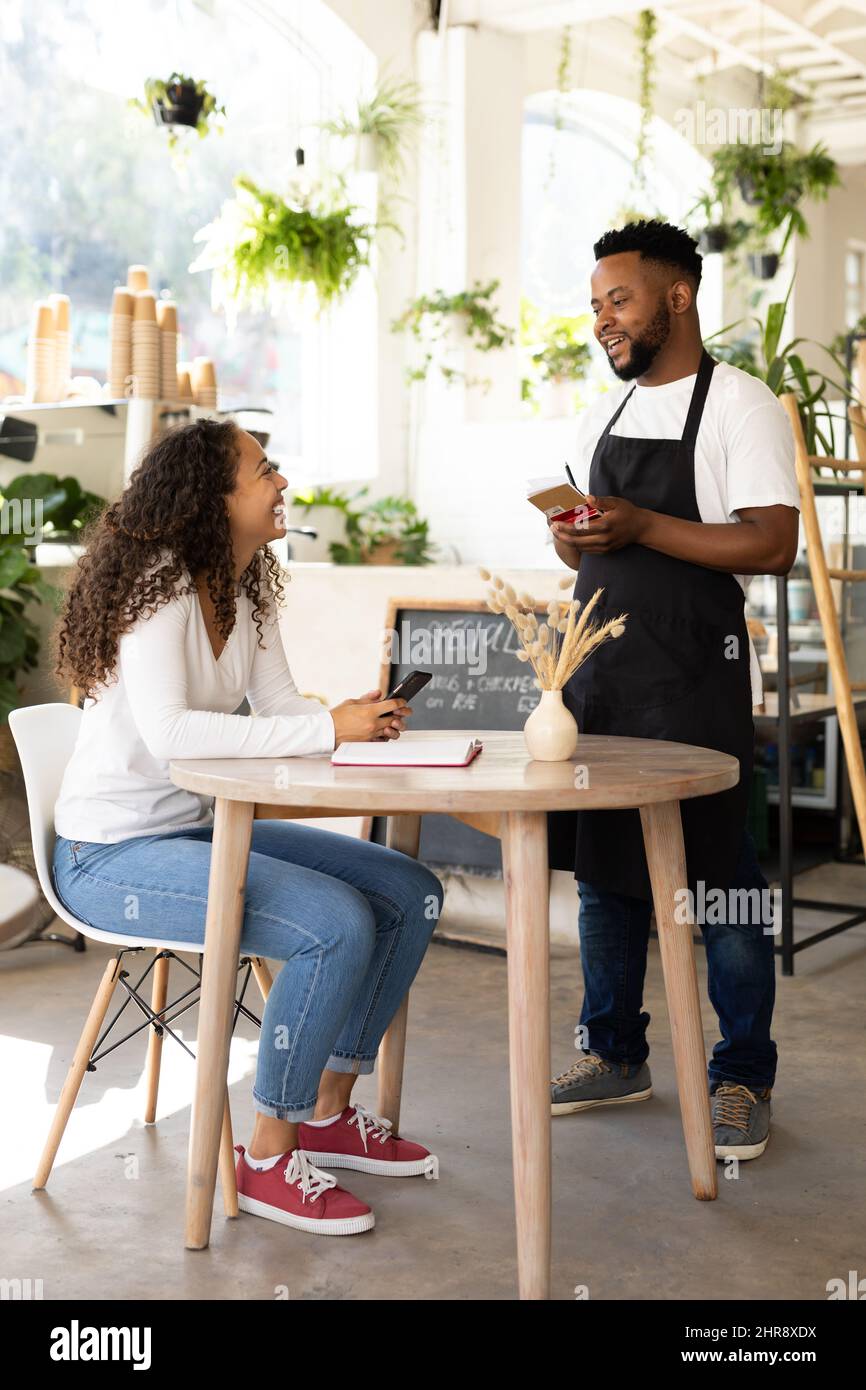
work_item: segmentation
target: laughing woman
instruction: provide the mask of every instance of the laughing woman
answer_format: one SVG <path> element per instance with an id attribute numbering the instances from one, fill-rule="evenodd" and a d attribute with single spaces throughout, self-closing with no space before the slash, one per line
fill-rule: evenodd
<path id="1" fill-rule="evenodd" d="M 167 772 L 170 758 L 288 757 L 329 753 L 340 742 L 399 737 L 409 706 L 375 691 L 330 709 L 297 693 L 280 640 L 277 609 L 282 599 L 279 565 L 267 545 L 284 531 L 281 491 L 288 485 L 253 437 L 230 423 L 200 420 L 164 435 L 147 453 L 122 495 L 98 520 L 71 585 L 57 635 L 57 671 L 86 695 L 78 741 L 64 777 L 55 812 L 54 880 L 59 897 L 79 919 L 103 931 L 129 932 L 126 911 L 130 893 L 137 899 L 136 936 L 203 943 L 213 830 L 212 800 L 175 787 Z M 317 1234 L 352 1234 L 374 1225 L 372 1210 L 312 1163 L 397 1175 L 436 1173 L 436 1161 L 423 1146 L 389 1135 L 386 1123 L 350 1101 L 356 1076 L 372 1071 L 380 1040 L 419 968 L 442 904 L 442 885 L 426 868 L 394 850 L 306 826 L 266 820 L 253 823 L 241 942 L 242 953 L 283 961 L 264 1010 L 254 1089 L 255 1125 L 248 1149 L 239 1146 L 238 1190 L 241 1209 Z M 234 714 L 246 696 L 255 717 Z"/>

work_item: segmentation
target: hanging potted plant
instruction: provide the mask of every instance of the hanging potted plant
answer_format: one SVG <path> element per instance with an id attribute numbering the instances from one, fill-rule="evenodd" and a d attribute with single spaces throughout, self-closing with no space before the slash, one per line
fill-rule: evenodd
<path id="1" fill-rule="evenodd" d="M 330 201 L 320 189 L 304 194 L 297 187 L 288 198 L 261 188 L 245 175 L 234 179 L 237 196 L 223 205 L 219 218 L 196 233 L 195 240 L 204 242 L 204 249 L 190 268 L 191 272 L 211 270 L 213 307 L 224 307 L 232 323 L 240 309 L 276 311 L 290 303 L 293 296 L 315 296 L 320 313 L 343 297 L 352 285 L 362 267 L 369 265 L 370 248 L 376 227 L 358 221 L 358 210 L 345 200 Z"/>
<path id="2" fill-rule="evenodd" d="M 173 127 L 185 127 L 197 130 L 200 138 L 204 138 L 212 129 L 222 129 L 220 118 L 225 116 L 225 107 L 218 104 L 206 82 L 173 72 L 167 80 L 148 78 L 145 82 L 144 100 L 132 99 L 130 104 L 146 114 L 152 114 L 157 125 L 168 128 L 170 146 L 175 146 L 178 137 Z"/>
<path id="3" fill-rule="evenodd" d="M 589 337 L 591 330 L 591 316 L 550 316 L 541 326 L 535 345 L 528 355 L 533 370 L 546 385 L 546 414 L 550 419 L 570 415 L 574 409 L 576 384 L 587 377 L 592 359 Z"/>
<path id="4" fill-rule="evenodd" d="M 805 197 L 823 201 L 827 196 L 830 188 L 841 184 L 837 165 L 822 145 L 817 144 L 805 154 L 789 144 L 783 144 L 781 152 L 766 154 L 762 146 L 737 143 L 724 146 L 713 154 L 713 187 L 720 201 L 728 200 L 736 187 L 744 201 L 756 210 L 753 225 L 757 234 L 767 237 L 778 230 L 784 232 L 778 254 L 783 255 L 792 235 L 808 236 L 808 226 L 799 206 Z"/>
<path id="5" fill-rule="evenodd" d="M 414 80 L 389 77 L 383 72 L 370 98 L 359 102 L 355 112 L 322 124 L 322 128 L 338 137 L 356 140 L 356 167 L 359 172 L 381 172 L 393 178 L 403 173 L 407 151 L 426 119 L 418 85 Z"/>
<path id="6" fill-rule="evenodd" d="M 703 224 L 698 232 L 699 248 L 702 254 L 714 254 L 731 253 L 742 245 L 749 231 L 749 225 L 743 219 L 735 219 L 731 216 L 729 206 L 716 194 L 715 190 L 710 190 L 701 197 L 687 215 L 687 221 L 695 214 L 700 214 L 699 225 Z"/>
<path id="7" fill-rule="evenodd" d="M 476 282 L 471 289 L 450 295 L 440 291 L 418 297 L 409 304 L 403 314 L 392 322 L 392 332 L 409 332 L 423 348 L 423 359 L 407 373 L 409 381 L 425 381 L 432 363 L 437 359 L 440 372 L 448 384 L 462 378 L 467 384 L 485 384 L 474 380 L 470 382 L 463 371 L 447 362 L 447 351 L 469 346 L 485 354 L 513 344 L 514 331 L 499 321 L 492 297 L 499 285 L 499 280 L 493 280 L 486 285 Z"/>

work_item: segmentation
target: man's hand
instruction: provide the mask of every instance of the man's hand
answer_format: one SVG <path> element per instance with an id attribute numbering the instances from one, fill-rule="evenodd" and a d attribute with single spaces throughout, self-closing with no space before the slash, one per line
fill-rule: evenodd
<path id="1" fill-rule="evenodd" d="M 587 500 L 604 512 L 603 516 L 574 525 L 553 520 L 551 527 L 555 540 L 563 544 L 567 554 L 573 553 L 576 561 L 583 552 L 599 554 L 610 553 L 630 544 L 640 541 L 646 522 L 647 512 L 622 498 L 603 496 L 588 495 Z M 566 563 L 571 563 L 565 554 Z"/>

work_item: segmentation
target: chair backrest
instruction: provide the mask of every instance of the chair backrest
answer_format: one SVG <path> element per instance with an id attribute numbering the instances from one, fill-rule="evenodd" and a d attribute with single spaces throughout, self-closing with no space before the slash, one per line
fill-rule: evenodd
<path id="1" fill-rule="evenodd" d="M 51 876 L 51 865 L 55 835 L 54 824 L 54 810 L 64 772 L 73 751 L 79 731 L 82 713 L 78 707 L 67 703 L 51 703 L 14 709 L 9 716 L 9 724 L 18 752 L 25 781 L 35 866 L 43 893 L 57 913 L 67 919 L 68 913 L 57 900 Z"/>

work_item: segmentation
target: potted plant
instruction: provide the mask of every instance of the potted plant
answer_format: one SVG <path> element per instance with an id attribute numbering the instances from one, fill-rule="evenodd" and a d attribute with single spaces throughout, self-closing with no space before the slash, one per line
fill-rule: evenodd
<path id="1" fill-rule="evenodd" d="M 814 344 L 829 356 L 839 374 L 839 381 L 828 377 L 820 370 L 806 367 L 798 350 L 801 343 L 813 341 L 797 337 L 782 346 L 781 337 L 786 311 L 794 281 L 793 276 L 784 300 L 768 304 L 764 321 L 754 316 L 752 320 L 757 332 L 751 367 L 746 367 L 742 361 L 735 362 L 761 379 L 777 397 L 788 392 L 796 396 L 808 453 L 817 454 L 819 445 L 828 457 L 835 457 L 833 434 L 835 420 L 828 403 L 831 398 L 844 400 L 846 404 L 859 404 L 858 399 L 845 375 L 844 365 L 832 349 L 820 344 Z M 726 348 L 712 346 L 714 336 L 707 340 L 708 350 L 719 356 Z M 719 332 L 725 333 L 740 325 L 734 324 Z M 736 345 L 732 344 L 726 349 L 731 352 Z"/>
<path id="2" fill-rule="evenodd" d="M 407 498 L 388 496 L 378 500 L 362 511 L 349 511 L 347 515 L 346 540 L 345 544 L 335 543 L 330 546 L 331 559 L 338 564 L 357 564 L 421 566 L 432 562 L 434 549 L 429 538 L 429 523 L 419 516 L 415 504 Z"/>
<path id="3" fill-rule="evenodd" d="M 169 145 L 174 146 L 178 138 L 174 128 L 179 126 L 196 129 L 202 139 L 214 128 L 221 129 L 220 118 L 225 116 L 225 108 L 219 104 L 205 82 L 174 72 L 167 81 L 149 77 L 145 82 L 145 100 L 132 99 L 130 104 L 145 113 L 152 114 L 157 125 L 169 128 Z"/>
<path id="4" fill-rule="evenodd" d="M 407 148 L 426 120 L 418 84 L 414 80 L 388 77 L 383 71 L 370 98 L 360 100 L 354 113 L 323 123 L 322 128 L 338 137 L 355 139 L 356 143 L 356 168 L 362 172 L 383 172 L 394 178 L 403 172 Z"/>
<path id="5" fill-rule="evenodd" d="M 651 129 L 653 117 L 653 102 L 656 60 L 653 45 L 657 31 L 657 21 L 654 11 L 648 8 L 640 10 L 635 31 L 638 43 L 639 89 L 640 118 L 635 153 L 632 187 L 642 201 L 648 197 L 647 165 L 651 158 Z"/>
<path id="6" fill-rule="evenodd" d="M 375 227 L 358 221 L 358 210 L 347 201 L 330 201 L 322 190 L 311 189 L 306 195 L 297 187 L 288 199 L 258 186 L 250 177 L 242 175 L 235 177 L 236 197 L 225 203 L 217 220 L 197 232 L 194 239 L 205 243 L 203 251 L 189 269 L 194 272 L 208 270 L 213 272 L 212 297 L 214 307 L 225 307 L 231 320 L 242 307 L 254 310 L 281 308 L 292 294 L 314 294 L 320 312 L 342 298 L 354 282 L 361 268 L 368 265 Z"/>
<path id="7" fill-rule="evenodd" d="M 590 315 L 572 316 L 552 315 L 539 325 L 529 305 L 522 316 L 521 335 L 529 348 L 529 361 L 534 372 L 547 386 L 547 416 L 556 418 L 569 414 L 573 408 L 576 383 L 586 378 L 592 361 L 592 354 L 589 339 L 592 321 Z"/>
<path id="8" fill-rule="evenodd" d="M 499 321 L 492 297 L 499 285 L 499 280 L 493 280 L 486 285 L 476 282 L 471 289 L 450 295 L 438 290 L 429 295 L 423 295 L 410 302 L 402 315 L 392 322 L 392 332 L 409 332 L 423 348 L 423 358 L 419 364 L 407 370 L 409 381 L 425 380 L 435 356 L 439 358 L 439 369 L 447 384 L 462 378 L 468 384 L 485 384 L 477 381 L 470 382 L 463 371 L 449 364 L 444 358 L 449 346 L 453 349 L 468 346 L 485 353 L 498 350 L 513 343 L 514 331 Z"/>
<path id="9" fill-rule="evenodd" d="M 718 199 L 728 201 L 736 187 L 744 201 L 756 210 L 753 226 L 756 234 L 765 238 L 778 231 L 783 231 L 779 254 L 783 254 L 792 235 L 808 236 L 808 226 L 799 206 L 804 198 L 825 199 L 830 188 L 840 183 L 837 165 L 820 143 L 806 153 L 789 144 L 783 144 L 780 152 L 767 154 L 762 146 L 743 143 L 735 143 L 721 147 L 712 157 L 713 168 L 712 185 Z"/>
<path id="10" fill-rule="evenodd" d="M 83 527 L 104 500 L 82 489 L 76 478 L 60 478 L 50 474 L 24 474 L 3 487 L 0 503 L 0 764 L 10 767 L 11 741 L 7 723 L 8 713 L 22 702 L 21 677 L 37 667 L 40 648 L 40 630 L 32 614 L 31 604 L 55 601 L 59 591 L 45 581 L 34 561 L 36 543 L 51 541 L 75 543 Z M 35 532 L 30 523 L 34 511 L 39 524 Z M 23 504 L 29 504 L 25 516 Z"/>
<path id="11" fill-rule="evenodd" d="M 301 510 L 303 523 L 314 525 L 318 538 L 293 538 L 293 551 L 299 551 L 298 557 L 308 562 L 323 561 L 331 559 L 330 550 L 332 545 L 346 542 L 347 521 L 355 503 L 368 492 L 366 486 L 351 496 L 328 486 L 317 486 L 293 492 L 290 507 Z"/>
<path id="12" fill-rule="evenodd" d="M 729 200 L 720 198 L 714 188 L 702 195 L 686 216 L 690 220 L 695 213 L 700 214 L 701 230 L 697 233 L 701 254 L 732 253 L 744 242 L 750 227 L 743 219 L 734 219 L 731 214 Z"/>

